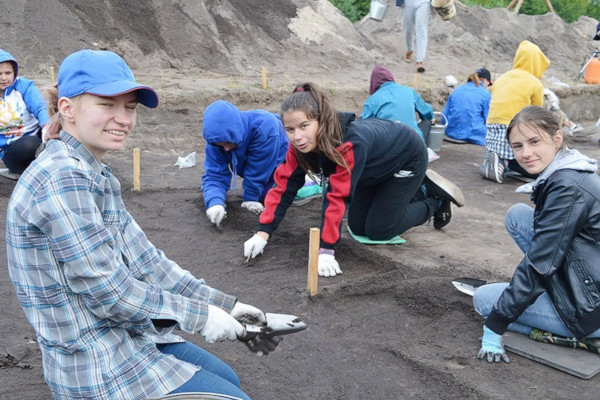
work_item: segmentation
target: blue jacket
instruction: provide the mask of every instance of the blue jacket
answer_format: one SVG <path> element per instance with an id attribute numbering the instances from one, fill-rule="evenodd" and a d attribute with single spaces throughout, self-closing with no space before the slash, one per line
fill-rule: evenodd
<path id="1" fill-rule="evenodd" d="M 384 83 L 370 96 L 366 100 L 362 110 L 361 119 L 376 118 L 385 119 L 400 122 L 411 127 L 423 138 L 423 134 L 419 128 L 415 112 L 419 114 L 423 120 L 432 120 L 434 116 L 432 106 L 424 101 L 418 93 L 412 88 L 400 85 L 395 82 L 390 81 Z"/>
<path id="2" fill-rule="evenodd" d="M 15 71 L 15 78 L 12 84 L 4 89 L 0 101 L 0 157 L 3 157 L 6 150 L 10 144 L 24 136 L 28 136 L 37 134 L 42 126 L 48 123 L 48 116 L 46 104 L 39 91 L 31 80 L 24 78 L 18 76 L 18 64 L 13 56 L 4 50 L 0 49 L 0 63 L 5 62 L 9 62 L 13 64 Z"/>
<path id="3" fill-rule="evenodd" d="M 225 205 L 226 192 L 230 189 L 232 177 L 235 189 L 237 176 L 243 177 L 243 201 L 259 201 L 268 183 L 272 181 L 272 176 L 277 166 L 284 160 L 289 143 L 281 121 L 278 115 L 262 110 L 241 111 L 232 104 L 223 100 L 218 100 L 207 107 L 204 114 L 203 129 L 203 135 L 207 143 L 205 151 L 204 173 L 202 177 L 202 190 L 206 208 L 219 204 Z M 225 151 L 223 147 L 214 144 L 225 142 L 236 144 L 236 148 L 230 151 Z"/>
<path id="4" fill-rule="evenodd" d="M 484 146 L 487 128 L 486 124 L 491 98 L 490 92 L 482 86 L 477 86 L 471 81 L 457 87 L 450 95 L 444 108 L 443 113 L 447 117 L 448 123 L 446 130 L 446 135 L 451 138 L 462 140 Z"/>

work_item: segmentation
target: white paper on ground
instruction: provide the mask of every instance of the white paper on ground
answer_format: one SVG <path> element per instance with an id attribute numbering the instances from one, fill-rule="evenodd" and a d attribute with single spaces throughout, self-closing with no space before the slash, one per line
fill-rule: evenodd
<path id="1" fill-rule="evenodd" d="M 196 152 L 193 152 L 188 155 L 184 157 L 179 156 L 176 163 L 173 165 L 179 167 L 179 169 L 192 167 L 196 165 Z"/>

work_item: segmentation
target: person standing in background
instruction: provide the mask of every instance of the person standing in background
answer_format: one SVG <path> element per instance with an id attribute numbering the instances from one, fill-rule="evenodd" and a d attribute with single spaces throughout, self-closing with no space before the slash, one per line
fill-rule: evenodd
<path id="1" fill-rule="evenodd" d="M 403 30 L 403 34 L 407 49 L 404 59 L 408 63 L 412 62 L 415 48 L 415 40 L 416 42 L 416 62 L 417 72 L 421 73 L 425 72 L 424 62 L 426 55 L 428 39 L 428 28 L 431 10 L 430 0 L 405 0 L 396 3 L 403 3 L 403 13 L 402 18 Z"/>

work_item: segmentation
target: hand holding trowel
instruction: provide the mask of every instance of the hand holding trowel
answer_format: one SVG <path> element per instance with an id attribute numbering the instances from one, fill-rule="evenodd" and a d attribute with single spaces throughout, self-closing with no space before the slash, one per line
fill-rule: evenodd
<path id="1" fill-rule="evenodd" d="M 260 324 L 242 323 L 245 328 L 245 334 L 237 339 L 246 344 L 249 349 L 259 355 L 266 355 L 274 350 L 282 340 L 281 336 L 297 332 L 306 329 L 307 326 L 299 317 L 292 315 L 272 313 L 265 313 L 266 320 L 266 324 Z"/>
<path id="2" fill-rule="evenodd" d="M 572 338 L 568 338 L 556 335 L 552 333 L 541 330 L 537 328 L 533 328 L 529 336 L 529 338 L 536 341 L 565 347 L 578 348 L 586 350 L 595 353 L 600 354 L 600 341 L 596 339 L 586 339 L 582 341 Z M 473 278 L 458 278 L 452 281 L 452 283 L 458 290 L 470 296 L 473 296 L 477 288 L 486 284 L 485 280 Z"/>

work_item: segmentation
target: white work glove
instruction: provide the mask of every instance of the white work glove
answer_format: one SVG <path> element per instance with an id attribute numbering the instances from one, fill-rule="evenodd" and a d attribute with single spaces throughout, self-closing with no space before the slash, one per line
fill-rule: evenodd
<path id="1" fill-rule="evenodd" d="M 246 209 L 251 212 L 255 214 L 260 214 L 264 210 L 264 206 L 259 202 L 253 201 L 246 201 L 241 203 L 241 207 Z"/>
<path id="2" fill-rule="evenodd" d="M 221 222 L 225 218 L 227 214 L 223 205 L 218 204 L 218 205 L 211 206 L 211 207 L 207 209 L 206 214 L 210 221 L 212 223 L 219 227 Z"/>
<path id="3" fill-rule="evenodd" d="M 332 277 L 338 274 L 342 274 L 342 272 L 337 261 L 336 260 L 334 255 L 328 254 L 319 254 L 318 259 L 318 272 L 319 276 L 328 277 Z"/>
<path id="4" fill-rule="evenodd" d="M 219 307 L 212 305 L 208 305 L 208 316 L 204 328 L 199 332 L 207 343 L 214 343 L 218 341 L 231 340 L 235 340 L 245 334 L 245 328 L 231 315 Z"/>
<path id="5" fill-rule="evenodd" d="M 256 307 L 237 301 L 230 313 L 230 315 L 238 321 L 242 323 L 246 323 L 254 325 L 266 325 L 266 317 L 263 311 L 262 311 Z"/>
<path id="6" fill-rule="evenodd" d="M 247 259 L 251 258 L 253 259 L 261 253 L 262 255 L 264 248 L 268 242 L 257 234 L 255 234 L 244 243 L 244 255 Z"/>

